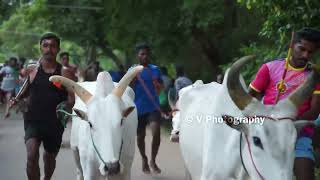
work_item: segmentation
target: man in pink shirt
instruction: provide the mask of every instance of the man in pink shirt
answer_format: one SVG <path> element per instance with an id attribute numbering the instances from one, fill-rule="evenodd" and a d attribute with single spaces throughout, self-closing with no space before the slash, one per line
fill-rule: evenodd
<path id="1" fill-rule="evenodd" d="M 284 81 L 283 91 L 279 94 L 279 100 L 286 98 L 290 94 L 298 88 L 306 79 L 311 71 L 308 64 L 312 56 L 320 47 L 320 31 L 309 28 L 305 28 L 295 33 L 293 41 L 292 52 L 292 56 L 289 60 L 289 66 Z M 262 65 L 257 74 L 255 79 L 251 83 L 249 89 L 249 94 L 258 99 L 263 99 L 263 104 L 275 104 L 280 82 L 285 69 L 285 59 L 278 59 Z M 312 127 L 305 127 L 298 135 L 295 149 L 296 159 L 295 157 L 294 172 L 297 180 L 314 180 L 315 178 L 314 173 L 315 159 L 313 154 L 312 139 L 314 128 Z M 315 88 L 315 90 L 311 98 L 307 99 L 298 109 L 298 115 L 297 119 L 310 120 L 316 120 L 320 111 L 320 83 Z"/>

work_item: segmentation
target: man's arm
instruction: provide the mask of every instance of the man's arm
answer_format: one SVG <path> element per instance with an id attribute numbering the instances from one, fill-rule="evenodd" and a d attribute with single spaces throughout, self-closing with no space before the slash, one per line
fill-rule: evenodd
<path id="1" fill-rule="evenodd" d="M 250 96 L 251 96 L 259 100 L 260 101 L 261 101 L 264 95 L 264 94 L 255 90 L 250 86 L 249 87 L 248 92 Z"/>
<path id="2" fill-rule="evenodd" d="M 164 87 L 163 79 L 162 78 L 162 74 L 159 68 L 157 68 L 156 79 L 158 83 L 158 87 L 157 87 L 160 92 Z"/>
<path id="3" fill-rule="evenodd" d="M 25 96 L 30 84 L 32 83 L 37 73 L 38 64 L 31 64 L 33 65 L 28 65 L 27 67 L 22 69 L 20 73 L 22 77 L 23 77 L 27 78 L 25 79 L 23 84 L 16 96 L 12 99 L 11 99 L 9 104 L 9 108 L 11 108 L 15 105 Z"/>
<path id="4" fill-rule="evenodd" d="M 270 81 L 269 69 L 267 65 L 265 64 L 264 63 L 258 71 L 254 80 L 251 82 L 249 87 L 248 90 L 249 95 L 250 95 L 255 98 L 259 100 L 260 100 L 263 98 L 265 89 L 267 88 Z"/>
<path id="5" fill-rule="evenodd" d="M 302 116 L 298 117 L 298 119 L 305 120 L 313 120 L 317 119 L 318 116 L 320 112 L 320 94 L 313 94 L 312 97 L 311 102 L 310 106 L 311 105 L 310 109 L 303 114 Z"/>

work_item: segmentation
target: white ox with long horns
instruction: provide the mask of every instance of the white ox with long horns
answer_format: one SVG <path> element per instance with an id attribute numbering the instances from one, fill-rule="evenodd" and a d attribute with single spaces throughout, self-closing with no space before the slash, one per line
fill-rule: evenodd
<path id="1" fill-rule="evenodd" d="M 77 179 L 82 180 L 104 180 L 108 177 L 108 180 L 130 180 L 131 172 L 131 166 L 133 161 L 135 149 L 135 140 L 137 124 L 137 113 L 134 102 L 134 92 L 128 85 L 137 74 L 142 71 L 143 66 L 136 66 L 128 71 L 118 84 L 113 82 L 108 72 L 100 72 L 96 82 L 88 82 L 76 83 L 70 80 L 60 76 L 54 76 L 50 77 L 50 81 L 61 83 L 69 91 L 75 92 L 76 96 L 75 104 L 73 109 L 77 116 L 72 118 L 71 141 L 70 139 L 71 149 L 73 150 L 77 168 Z"/>
<path id="2" fill-rule="evenodd" d="M 254 56 L 246 56 L 234 63 L 227 73 L 223 84 L 214 83 L 204 84 L 198 81 L 193 85 L 181 90 L 179 94 L 180 97 L 177 106 L 180 111 L 180 147 L 187 171 L 188 179 L 199 180 L 227 180 L 242 179 L 265 180 L 292 180 L 293 174 L 294 150 L 297 134 L 297 130 L 307 123 L 307 121 L 297 121 L 293 123 L 292 119 L 296 118 L 297 107 L 308 97 L 312 94 L 313 88 L 319 79 L 318 73 L 312 72 L 304 84 L 286 99 L 273 106 L 265 106 L 259 101 L 247 94 L 241 85 L 239 78 L 239 72 L 241 67 Z M 256 117 L 257 123 L 249 124 L 236 120 L 242 118 Z M 227 119 L 228 123 L 223 122 L 222 117 L 228 115 Z"/>

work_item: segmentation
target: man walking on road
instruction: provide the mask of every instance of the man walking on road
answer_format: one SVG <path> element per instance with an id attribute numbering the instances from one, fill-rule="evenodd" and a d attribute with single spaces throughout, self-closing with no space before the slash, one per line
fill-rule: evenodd
<path id="1" fill-rule="evenodd" d="M 138 75 L 136 80 L 131 83 L 131 85 L 135 93 L 135 102 L 138 112 L 137 144 L 142 158 L 142 171 L 147 174 L 151 173 L 150 172 L 150 168 L 153 172 L 157 174 L 161 173 L 160 169 L 156 163 L 156 157 L 159 149 L 160 143 L 160 127 L 161 113 L 158 93 L 157 93 L 162 86 L 162 81 L 160 69 L 156 65 L 150 64 L 151 49 L 148 45 L 143 43 L 136 46 L 136 53 L 140 64 L 144 66 L 144 70 Z M 149 168 L 148 159 L 145 153 L 145 145 L 146 127 L 149 123 L 151 129 L 153 138 L 152 141 L 152 146 L 150 164 Z"/>
<path id="2" fill-rule="evenodd" d="M 44 151 L 43 157 L 44 165 L 44 173 L 43 180 L 50 180 L 55 169 L 56 161 L 56 157 L 59 151 L 62 139 L 62 135 L 64 131 L 64 127 L 57 116 L 56 109 L 59 104 L 64 103 L 65 110 L 70 110 L 74 104 L 74 95 L 70 94 L 58 84 L 53 84 L 49 81 L 49 77 L 53 75 L 61 75 L 68 78 L 72 78 L 71 74 L 63 69 L 61 64 L 60 64 L 55 60 L 60 49 L 60 40 L 58 36 L 53 33 L 45 33 L 40 40 L 40 48 L 42 56 L 39 60 L 38 64 L 28 66 L 24 72 L 26 77 L 28 78 L 28 82 L 24 89 L 25 91 L 21 92 L 21 96 L 27 97 L 27 110 L 23 116 L 24 120 L 25 140 L 27 155 L 27 165 L 26 169 L 28 180 L 40 180 L 39 155 L 39 150 L 41 143 L 43 143 Z M 15 105 L 17 98 L 11 102 L 11 106 Z"/>

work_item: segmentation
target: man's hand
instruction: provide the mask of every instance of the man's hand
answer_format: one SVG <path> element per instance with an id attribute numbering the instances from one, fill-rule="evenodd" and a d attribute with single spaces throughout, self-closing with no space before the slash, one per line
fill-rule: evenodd
<path id="1" fill-rule="evenodd" d="M 318 148 L 317 147 L 314 151 L 315 160 L 315 164 L 316 168 L 319 168 L 320 166 L 320 149 Z"/>
<path id="2" fill-rule="evenodd" d="M 10 109 L 18 103 L 18 100 L 14 98 L 12 98 L 11 100 L 10 98 L 9 105 L 9 109 Z"/>
<path id="3" fill-rule="evenodd" d="M 70 121 L 70 117 L 67 113 L 71 113 L 70 114 L 72 113 L 72 109 L 69 104 L 65 101 L 61 102 L 61 103 L 57 105 L 56 110 L 57 117 L 65 128 L 67 123 L 69 119 Z M 68 112 L 66 113 L 64 112 Z"/>

